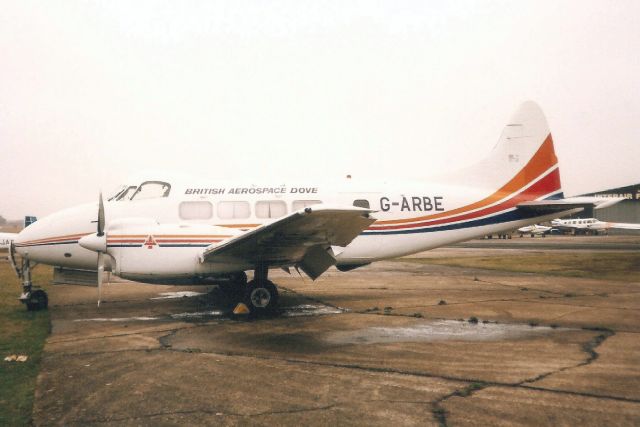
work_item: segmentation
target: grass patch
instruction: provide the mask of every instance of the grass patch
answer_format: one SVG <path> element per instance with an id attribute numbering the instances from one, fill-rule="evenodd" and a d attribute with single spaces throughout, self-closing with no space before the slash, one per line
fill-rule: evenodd
<path id="1" fill-rule="evenodd" d="M 48 310 L 36 312 L 28 312 L 23 304 L 18 301 L 21 290 L 21 286 L 8 262 L 3 259 L 0 262 L 0 419 L 0 425 L 31 425 L 31 419 L 34 396 L 34 392 L 45 340 L 50 330 L 50 319 Z M 34 283 L 47 284 L 52 280 L 52 269 L 45 266 L 40 266 L 31 271 Z M 9 363 L 2 360 L 7 356 L 13 354 L 24 354 L 30 358 L 24 363 L 13 362 Z M 4 253 L 0 253 L 0 257 L 4 258 Z"/>
<path id="2" fill-rule="evenodd" d="M 402 258 L 397 261 L 471 268 L 519 272 L 526 272 L 557 276 L 591 278 L 630 282 L 640 282 L 640 253 L 582 252 L 574 253 L 541 253 L 537 254 L 496 256 L 489 257 L 485 256 L 433 258 Z"/>

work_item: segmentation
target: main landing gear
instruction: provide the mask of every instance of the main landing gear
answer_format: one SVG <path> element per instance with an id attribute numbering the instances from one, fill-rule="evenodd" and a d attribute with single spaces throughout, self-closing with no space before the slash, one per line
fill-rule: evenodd
<path id="1" fill-rule="evenodd" d="M 279 296 L 277 288 L 272 282 L 268 280 L 268 268 L 265 266 L 258 266 L 255 270 L 253 280 L 247 283 L 243 301 L 252 313 L 257 314 L 264 314 L 272 311 L 277 307 Z"/>
<path id="2" fill-rule="evenodd" d="M 23 289 L 19 300 L 26 305 L 28 311 L 34 311 L 43 310 L 48 308 L 48 297 L 46 292 L 41 289 L 34 289 L 34 288 L 31 278 L 31 269 L 32 265 L 28 258 L 24 257 L 20 260 L 20 266 L 18 266 L 16 259 L 14 246 L 11 244 L 9 252 L 9 257 L 11 264 L 19 278 L 22 280 L 22 285 Z"/>
<path id="3" fill-rule="evenodd" d="M 234 277 L 228 282 L 219 284 L 220 289 L 227 295 L 233 298 L 237 302 L 246 305 L 251 315 L 260 315 L 267 314 L 274 311 L 278 307 L 279 294 L 276 285 L 272 282 L 268 280 L 268 268 L 260 266 L 255 269 L 253 280 L 247 281 L 246 273 L 241 273 Z"/>

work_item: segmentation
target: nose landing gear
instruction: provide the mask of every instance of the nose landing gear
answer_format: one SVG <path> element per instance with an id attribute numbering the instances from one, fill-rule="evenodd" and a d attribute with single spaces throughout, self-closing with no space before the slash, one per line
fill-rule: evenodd
<path id="1" fill-rule="evenodd" d="M 28 311 L 36 311 L 43 310 L 48 308 L 48 297 L 46 292 L 40 288 L 29 293 L 29 295 L 27 299 L 23 301 L 26 305 Z"/>
<path id="2" fill-rule="evenodd" d="M 48 308 L 48 297 L 46 292 L 41 289 L 33 289 L 34 287 L 31 278 L 31 263 L 27 257 L 22 257 L 19 267 L 16 258 L 15 247 L 12 242 L 9 251 L 9 257 L 11 264 L 19 279 L 21 279 L 23 289 L 19 300 L 26 305 L 28 311 L 34 311 L 43 310 Z"/>

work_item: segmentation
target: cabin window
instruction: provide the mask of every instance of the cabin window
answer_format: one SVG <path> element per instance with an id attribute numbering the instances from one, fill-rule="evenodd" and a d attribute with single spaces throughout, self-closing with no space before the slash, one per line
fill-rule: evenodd
<path id="1" fill-rule="evenodd" d="M 370 204 L 368 200 L 364 199 L 358 199 L 353 201 L 353 206 L 362 208 L 366 208 L 368 209 L 370 208 Z"/>
<path id="2" fill-rule="evenodd" d="M 250 217 L 250 206 L 248 202 L 244 201 L 224 201 L 218 203 L 217 208 L 217 214 L 220 219 L 242 219 Z"/>
<path id="3" fill-rule="evenodd" d="M 210 219 L 213 215 L 213 206 L 210 202 L 206 201 L 186 201 L 180 203 L 179 208 L 179 215 L 181 219 L 186 220 L 203 220 Z"/>
<path id="4" fill-rule="evenodd" d="M 168 197 L 171 187 L 171 185 L 165 182 L 159 181 L 146 181 L 141 184 L 136 191 L 131 197 L 130 200 L 140 200 L 158 198 Z"/>
<path id="5" fill-rule="evenodd" d="M 255 213 L 257 218 L 278 218 L 286 215 L 287 211 L 286 205 L 284 201 L 278 200 L 271 201 L 260 201 L 256 202 L 255 209 Z"/>
<path id="6" fill-rule="evenodd" d="M 322 201 L 318 200 L 296 200 L 292 202 L 292 211 L 296 211 L 304 209 L 304 208 L 322 203 Z"/>

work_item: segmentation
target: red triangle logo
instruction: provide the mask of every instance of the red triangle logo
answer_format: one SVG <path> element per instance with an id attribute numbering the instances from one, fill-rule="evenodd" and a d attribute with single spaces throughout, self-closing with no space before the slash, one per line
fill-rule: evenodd
<path id="1" fill-rule="evenodd" d="M 143 245 L 146 246 L 147 246 L 148 249 L 152 249 L 154 245 L 156 245 L 157 244 L 152 235 L 149 235 L 146 239 Z"/>

